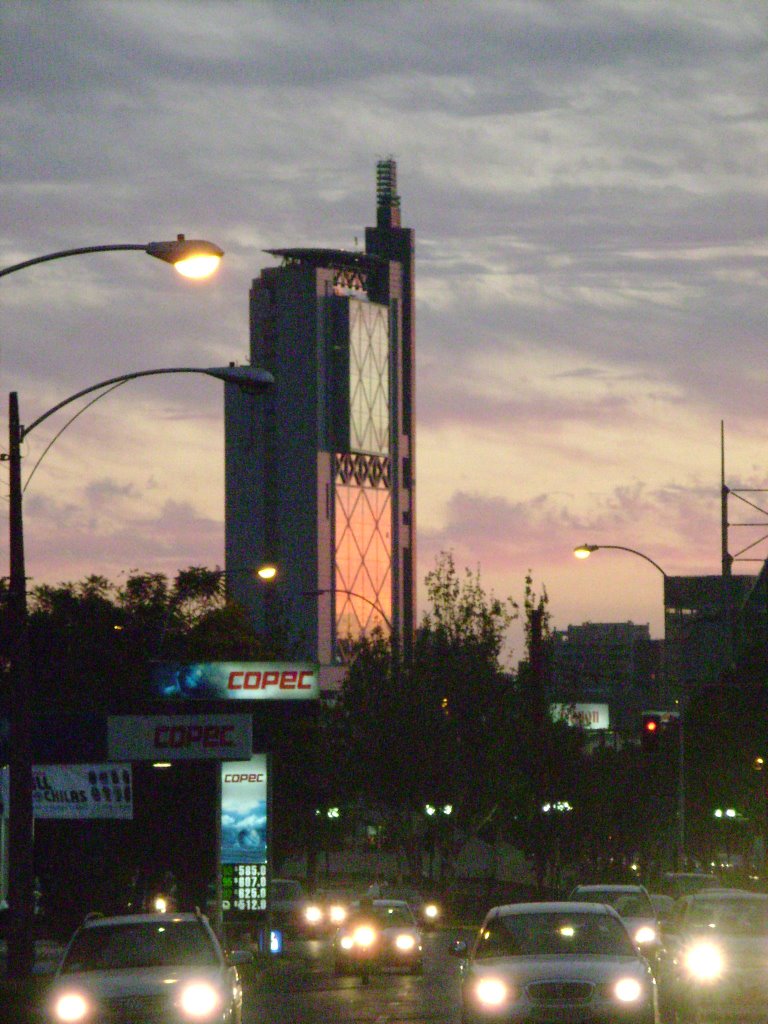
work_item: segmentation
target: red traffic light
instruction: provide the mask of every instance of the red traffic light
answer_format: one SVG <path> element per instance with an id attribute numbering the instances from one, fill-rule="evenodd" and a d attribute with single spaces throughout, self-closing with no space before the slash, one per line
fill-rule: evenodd
<path id="1" fill-rule="evenodd" d="M 650 753 L 655 753 L 658 749 L 661 733 L 661 726 L 662 722 L 661 715 L 657 713 L 644 713 L 642 717 L 642 723 L 641 744 L 644 751 Z"/>

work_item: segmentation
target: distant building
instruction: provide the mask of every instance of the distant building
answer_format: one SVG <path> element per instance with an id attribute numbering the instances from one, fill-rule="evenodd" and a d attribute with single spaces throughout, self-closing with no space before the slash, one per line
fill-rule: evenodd
<path id="1" fill-rule="evenodd" d="M 263 269 L 250 290 L 251 362 L 274 373 L 276 384 L 267 396 L 249 398 L 230 385 L 226 390 L 226 572 L 231 594 L 247 608 L 260 631 L 285 623 L 296 653 L 321 663 L 322 685 L 334 685 L 332 667 L 343 661 L 345 641 L 379 626 L 408 646 L 413 638 L 415 609 L 414 232 L 402 227 L 395 161 L 385 159 L 377 164 L 377 224 L 365 229 L 365 251 L 286 247 L 269 251 L 281 264 Z M 278 564 L 278 579 L 268 588 L 256 581 L 253 570 L 267 560 Z"/>
<path id="2" fill-rule="evenodd" d="M 614 734 L 635 737 L 639 735 L 639 723 L 642 710 L 656 706 L 659 696 L 661 642 L 651 640 L 649 626 L 626 623 L 588 623 L 568 626 L 566 630 L 553 632 L 547 643 L 547 687 L 549 704 L 608 705 L 608 730 Z"/>
<path id="3" fill-rule="evenodd" d="M 676 702 L 700 686 L 716 685 L 735 662 L 737 637 L 736 628 L 738 612 L 755 585 L 755 577 L 750 575 L 709 575 L 705 576 L 667 576 L 664 583 L 665 629 L 663 687 L 662 698 L 666 707 L 672 708 Z"/>

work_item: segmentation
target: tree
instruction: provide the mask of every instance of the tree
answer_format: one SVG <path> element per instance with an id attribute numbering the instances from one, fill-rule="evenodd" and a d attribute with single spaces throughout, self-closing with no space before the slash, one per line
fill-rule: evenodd
<path id="1" fill-rule="evenodd" d="M 450 825 L 435 838 L 449 867 L 466 837 L 492 825 L 514 782 L 514 761 L 509 744 L 512 687 L 499 662 L 507 629 L 518 611 L 512 599 L 501 600 L 485 593 L 478 573 L 467 572 L 460 578 L 451 553 L 442 553 L 426 579 L 430 608 L 420 625 L 410 660 L 401 663 L 398 648 L 378 630 L 355 645 L 353 659 L 343 688 L 338 712 L 346 740 L 343 776 L 351 790 L 380 825 L 386 840 L 402 857 L 412 878 L 421 876 L 426 825 L 425 805 L 451 805 Z"/>

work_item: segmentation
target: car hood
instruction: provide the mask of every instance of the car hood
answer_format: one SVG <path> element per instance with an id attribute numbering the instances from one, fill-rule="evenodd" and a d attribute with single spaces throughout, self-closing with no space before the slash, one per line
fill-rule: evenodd
<path id="1" fill-rule="evenodd" d="M 552 980 L 587 981 L 595 983 L 609 982 L 619 977 L 633 976 L 640 980 L 648 976 L 648 968 L 642 961 L 630 956 L 623 957 L 571 956 L 559 955 L 527 957 L 504 957 L 490 958 L 472 962 L 468 969 L 471 976 L 477 978 L 486 975 L 514 980 L 518 985 L 524 985 L 533 981 Z"/>
<path id="2" fill-rule="evenodd" d="M 113 998 L 135 996 L 168 995 L 173 988 L 185 982 L 205 980 L 218 987 L 222 981 L 222 971 L 217 967 L 189 968 L 181 968 L 171 966 L 67 973 L 57 977 L 53 987 L 55 992 L 60 992 L 65 989 L 75 989 L 87 991 L 98 997 Z"/>

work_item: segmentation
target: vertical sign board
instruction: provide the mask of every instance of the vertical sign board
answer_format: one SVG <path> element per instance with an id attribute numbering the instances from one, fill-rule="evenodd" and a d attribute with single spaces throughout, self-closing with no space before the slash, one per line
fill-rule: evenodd
<path id="1" fill-rule="evenodd" d="M 268 755 L 255 753 L 249 761 L 223 762 L 221 769 L 221 836 L 222 908 L 225 915 L 234 916 L 267 910 L 268 814 Z"/>

